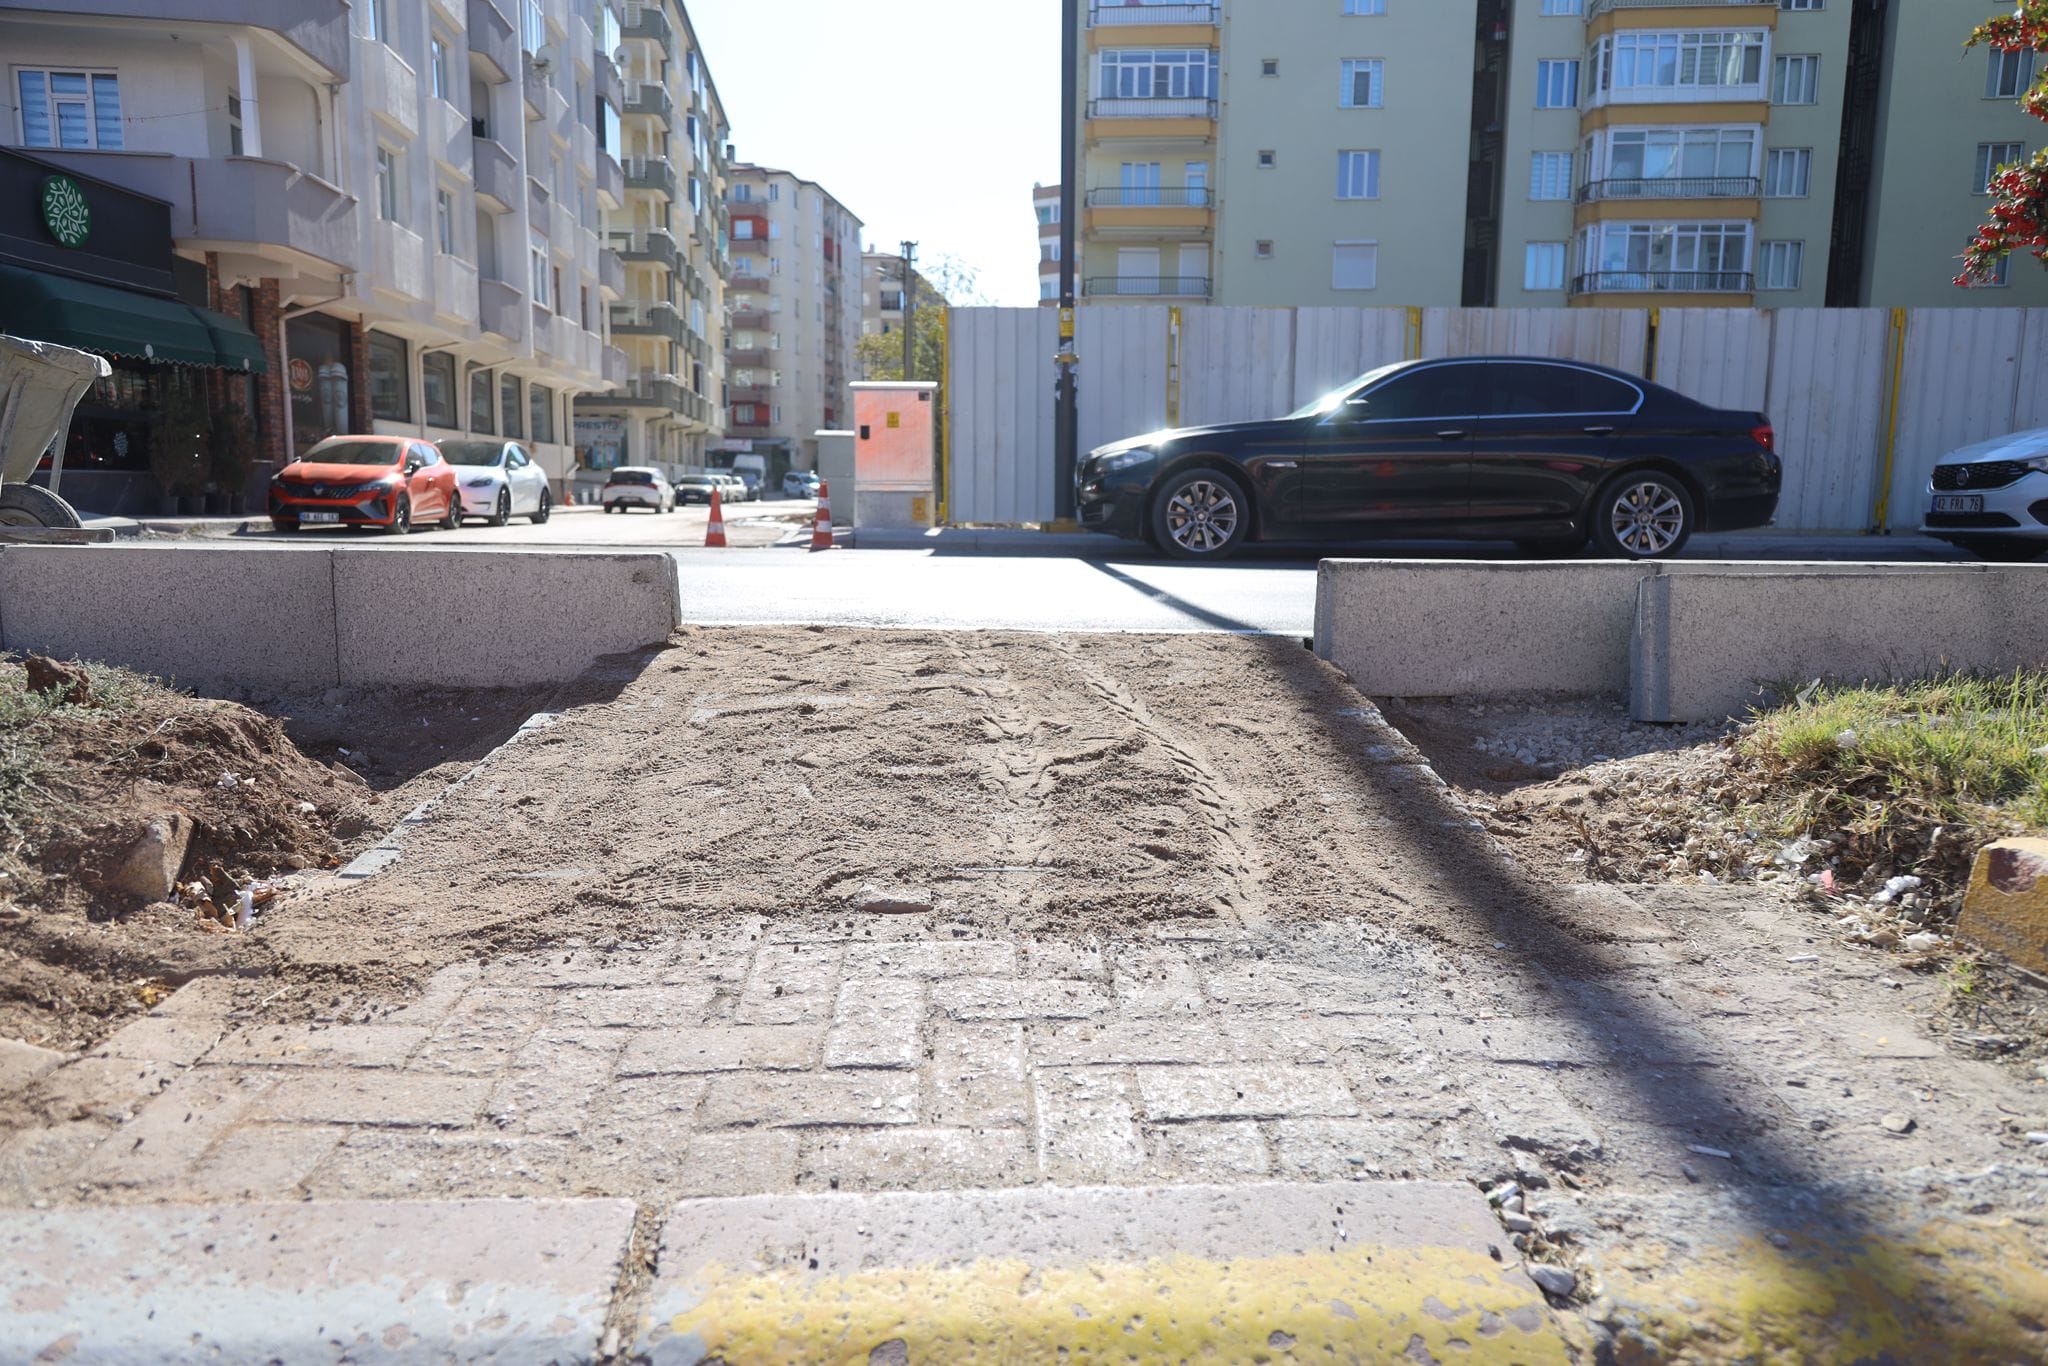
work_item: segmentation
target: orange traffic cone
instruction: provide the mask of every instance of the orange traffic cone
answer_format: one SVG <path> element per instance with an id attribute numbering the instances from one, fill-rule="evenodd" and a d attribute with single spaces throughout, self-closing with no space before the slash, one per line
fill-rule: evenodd
<path id="1" fill-rule="evenodd" d="M 713 487 L 709 509 L 709 519 L 705 543 L 706 548 L 727 548 L 727 542 L 722 515 L 722 503 L 720 490 Z"/>
<path id="2" fill-rule="evenodd" d="M 821 482 L 812 540 L 810 547 L 811 551 L 829 550 L 835 547 L 830 505 L 829 484 Z"/>

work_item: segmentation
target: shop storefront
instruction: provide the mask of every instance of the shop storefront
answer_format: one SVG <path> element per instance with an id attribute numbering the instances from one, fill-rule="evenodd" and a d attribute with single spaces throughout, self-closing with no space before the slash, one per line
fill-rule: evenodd
<path id="1" fill-rule="evenodd" d="M 52 451 L 37 482 L 59 481 L 59 491 L 80 508 L 105 512 L 158 512 L 166 498 L 182 499 L 196 511 L 210 496 L 225 509 L 247 487 L 258 433 L 254 380 L 269 368 L 263 347 L 249 324 L 253 304 L 246 290 L 225 291 L 242 316 L 197 305 L 206 295 L 205 270 L 173 256 L 169 205 L 6 149 L 0 149 L 0 333 L 80 348 L 108 358 L 113 372 L 87 392 L 74 417 L 60 462 Z M 165 435 L 177 429 L 199 435 L 174 443 Z"/>

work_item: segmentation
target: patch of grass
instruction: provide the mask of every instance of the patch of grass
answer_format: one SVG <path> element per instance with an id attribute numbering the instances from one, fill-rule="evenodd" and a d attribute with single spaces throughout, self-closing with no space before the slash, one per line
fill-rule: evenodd
<path id="1" fill-rule="evenodd" d="M 28 690 L 26 671 L 12 658 L 0 658 L 0 837 L 9 853 L 17 849 L 40 821 L 48 818 L 60 801 L 48 785 L 52 770 L 48 757 L 55 729 L 68 717 L 89 714 L 91 709 Z M 132 710 L 150 684 L 138 675 L 97 664 L 83 664 L 100 712 Z"/>

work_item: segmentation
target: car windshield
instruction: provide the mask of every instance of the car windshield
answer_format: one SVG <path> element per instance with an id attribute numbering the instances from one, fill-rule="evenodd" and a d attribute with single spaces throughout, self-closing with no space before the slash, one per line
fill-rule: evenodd
<path id="1" fill-rule="evenodd" d="M 399 464 L 405 447 L 395 442 L 330 439 L 314 446 L 300 459 L 306 463 L 377 466 L 393 466 Z"/>
<path id="2" fill-rule="evenodd" d="M 448 462 L 455 465 L 476 466 L 495 466 L 501 463 L 505 449 L 500 442 L 446 439 L 434 443 Z"/>
<path id="3" fill-rule="evenodd" d="M 706 488 L 714 486 L 718 481 L 707 477 L 686 477 L 680 481 L 681 486 Z"/>
<path id="4" fill-rule="evenodd" d="M 1396 372 L 1412 362 L 1403 361 L 1387 365 L 1368 372 L 1331 391 L 1309 404 L 1288 415 L 1289 419 L 1301 419 L 1326 415 L 1341 405 L 1354 393 Z"/>

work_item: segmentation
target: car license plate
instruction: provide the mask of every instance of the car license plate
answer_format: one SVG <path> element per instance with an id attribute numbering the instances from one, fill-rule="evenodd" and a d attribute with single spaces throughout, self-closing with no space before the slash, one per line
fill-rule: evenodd
<path id="1" fill-rule="evenodd" d="M 1936 496 L 1933 500 L 1933 512 L 1940 514 L 1962 514 L 1981 513 L 1983 509 L 1983 499 L 1981 495 L 1955 495 L 1951 496 Z"/>
<path id="2" fill-rule="evenodd" d="M 332 524 L 339 523 L 341 519 L 341 513 L 334 511 L 304 511 L 299 514 L 299 521 L 303 524 Z"/>

